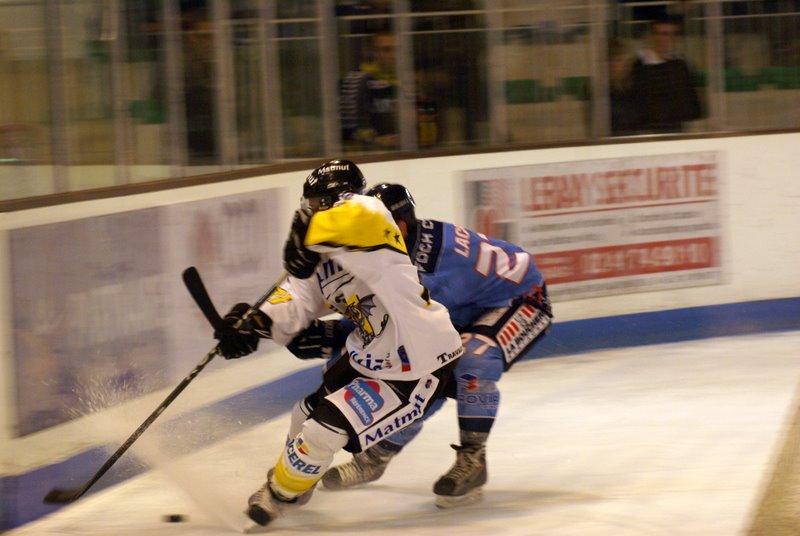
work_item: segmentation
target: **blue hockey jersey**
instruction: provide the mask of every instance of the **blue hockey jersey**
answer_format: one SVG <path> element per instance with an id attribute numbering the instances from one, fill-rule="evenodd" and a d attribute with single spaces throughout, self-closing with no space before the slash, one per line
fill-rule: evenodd
<path id="1" fill-rule="evenodd" d="M 508 306 L 513 299 L 522 295 L 535 292 L 543 286 L 543 277 L 537 268 L 532 255 L 515 245 L 498 239 L 490 238 L 454 224 L 430 220 L 419 220 L 410 255 L 420 273 L 423 285 L 429 290 L 432 297 L 447 307 L 454 326 L 459 330 L 467 327 L 486 309 Z"/>

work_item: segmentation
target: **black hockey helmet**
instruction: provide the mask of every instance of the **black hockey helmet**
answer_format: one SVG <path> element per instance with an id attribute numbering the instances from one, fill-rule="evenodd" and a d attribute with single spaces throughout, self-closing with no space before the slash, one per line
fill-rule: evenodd
<path id="1" fill-rule="evenodd" d="M 415 227 L 417 223 L 415 212 L 415 202 L 411 194 L 405 186 L 399 184 L 385 183 L 380 183 L 371 187 L 365 194 L 380 199 L 389 210 L 396 222 L 401 220 L 405 222 L 409 231 Z"/>
<path id="2" fill-rule="evenodd" d="M 336 159 L 329 161 L 312 171 L 305 181 L 303 188 L 303 197 L 314 210 L 325 210 L 331 207 L 338 200 L 340 195 L 344 193 L 362 193 L 366 186 L 366 182 L 360 169 L 352 161 Z"/>

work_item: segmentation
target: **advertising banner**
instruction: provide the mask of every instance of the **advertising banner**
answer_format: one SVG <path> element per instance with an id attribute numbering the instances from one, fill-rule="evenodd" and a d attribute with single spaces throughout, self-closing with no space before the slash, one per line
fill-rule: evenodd
<path id="1" fill-rule="evenodd" d="M 581 161 L 465 171 L 464 184 L 468 225 L 479 232 L 514 242 L 534 254 L 554 299 L 561 300 L 721 283 L 722 274 L 720 257 L 719 170 L 716 152 L 703 152 Z"/>
<path id="2" fill-rule="evenodd" d="M 255 301 L 281 271 L 281 249 L 288 222 L 278 222 L 282 190 L 272 189 L 237 195 L 10 230 L 9 236 L 16 405 L 17 436 L 29 434 L 177 383 L 213 345 L 212 330 L 182 285 L 181 272 L 190 265 L 197 265 L 221 314 L 236 302 Z"/>

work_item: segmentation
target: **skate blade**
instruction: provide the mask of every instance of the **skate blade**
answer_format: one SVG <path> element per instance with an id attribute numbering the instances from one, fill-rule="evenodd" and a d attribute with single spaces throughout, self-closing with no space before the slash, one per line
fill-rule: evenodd
<path id="1" fill-rule="evenodd" d="M 254 534 L 266 532 L 270 523 L 276 518 L 261 508 L 256 506 L 250 506 L 244 513 L 249 519 L 249 524 L 242 530 L 246 534 Z"/>
<path id="2" fill-rule="evenodd" d="M 346 486 L 339 483 L 333 483 L 321 481 L 321 488 L 327 491 L 339 491 L 362 488 L 370 482 L 356 484 Z"/>
<path id="3" fill-rule="evenodd" d="M 259 525 L 255 523 L 252 523 L 243 529 L 243 534 L 264 534 L 269 531 L 269 527 Z"/>
<path id="4" fill-rule="evenodd" d="M 482 488 L 476 488 L 463 495 L 459 496 L 454 496 L 436 495 L 436 506 L 440 509 L 447 509 L 465 506 L 473 504 L 482 500 L 483 496 L 482 492 Z"/>

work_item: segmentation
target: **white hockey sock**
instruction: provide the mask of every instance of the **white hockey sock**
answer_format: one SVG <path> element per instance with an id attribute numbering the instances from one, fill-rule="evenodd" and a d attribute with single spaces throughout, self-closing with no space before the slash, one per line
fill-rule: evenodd
<path id="1" fill-rule="evenodd" d="M 303 424 L 302 431 L 295 437 L 288 441 L 275 467 L 270 483 L 273 490 L 287 499 L 291 499 L 312 488 L 322 476 L 331 464 L 334 454 L 346 445 L 348 438 L 347 433 L 342 430 L 337 430 L 309 419 Z"/>
<path id="2" fill-rule="evenodd" d="M 306 399 L 302 399 L 293 406 L 291 414 L 290 428 L 287 437 L 287 443 L 301 432 L 303 424 L 308 418 L 313 409 L 307 404 Z"/>

